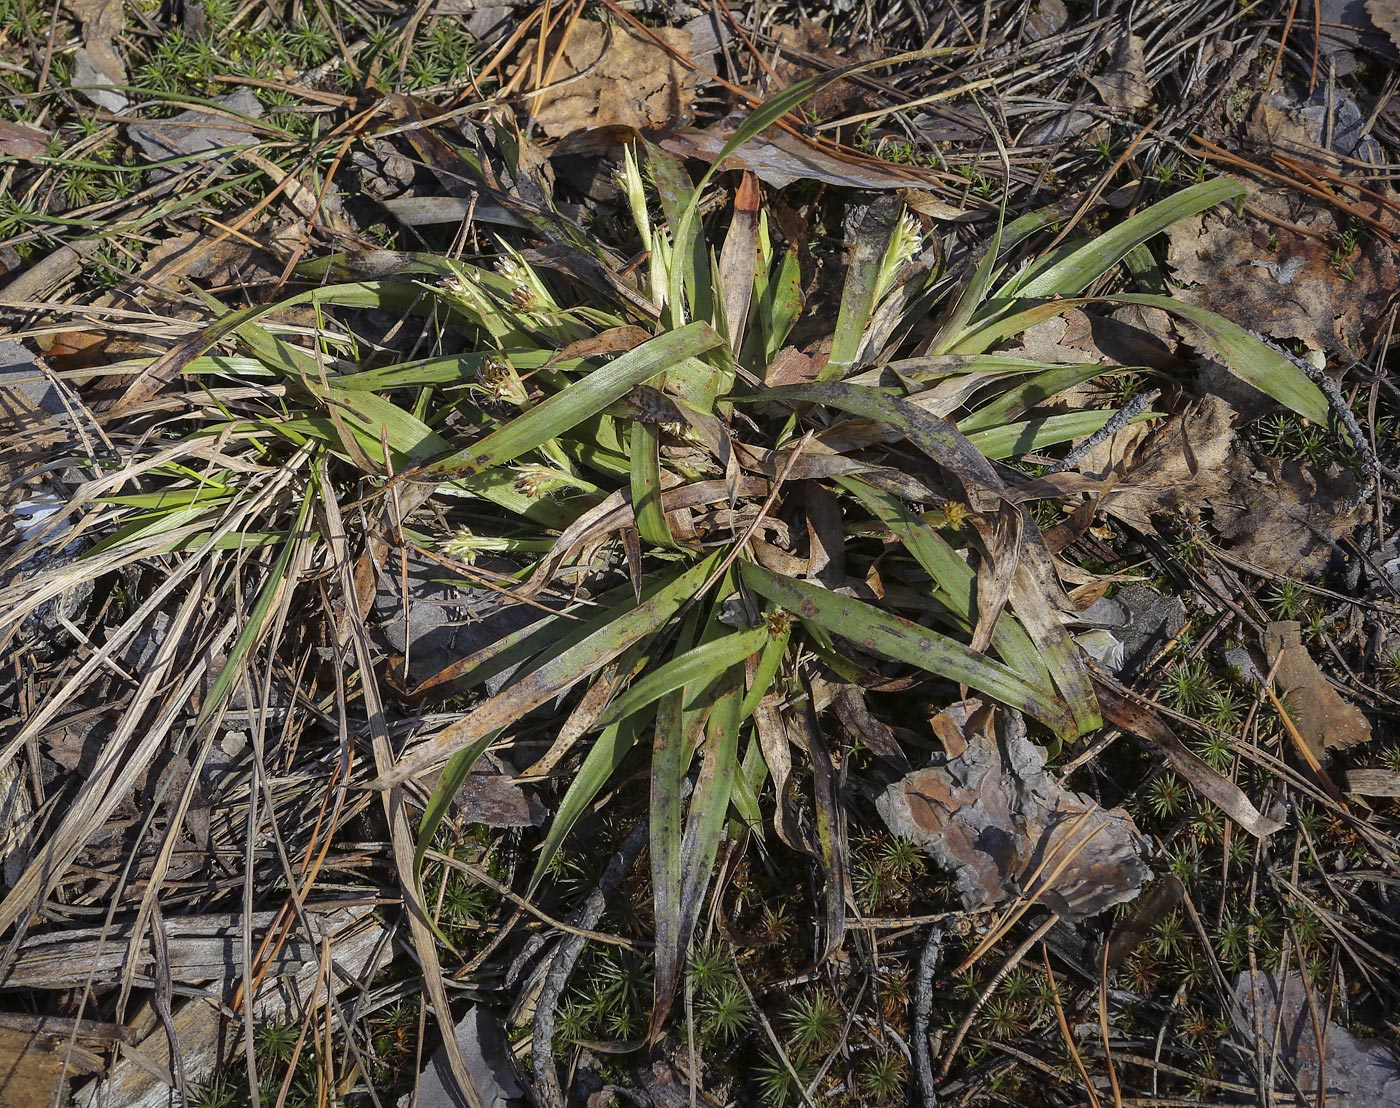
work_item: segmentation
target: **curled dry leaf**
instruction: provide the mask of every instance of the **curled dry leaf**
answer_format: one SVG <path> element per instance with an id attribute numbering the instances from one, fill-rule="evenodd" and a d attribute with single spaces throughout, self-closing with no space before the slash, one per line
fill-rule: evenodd
<path id="1" fill-rule="evenodd" d="M 1105 104 L 1112 108 L 1133 110 L 1145 107 L 1151 103 L 1151 85 L 1146 69 L 1144 53 L 1145 41 L 1142 37 L 1124 32 L 1116 45 L 1103 75 L 1090 78 L 1089 82 L 1099 93 Z"/>
<path id="2" fill-rule="evenodd" d="M 1360 709 L 1344 700 L 1327 680 L 1301 641 L 1300 623 L 1293 621 L 1275 621 L 1266 627 L 1264 643 L 1266 665 L 1272 668 L 1277 659 L 1275 680 L 1290 717 L 1315 758 L 1320 761 L 1326 750 L 1345 749 L 1370 741 L 1371 725 Z"/>
<path id="3" fill-rule="evenodd" d="M 1362 507 L 1354 503 L 1356 481 L 1347 471 L 1321 471 L 1302 462 L 1263 457 L 1251 461 L 1246 453 L 1236 450 L 1230 457 L 1228 488 L 1209 497 L 1213 526 L 1230 551 L 1267 571 L 1281 574 L 1314 576 L 1323 572 L 1333 558 L 1337 541 L 1352 533 L 1361 521 Z"/>
<path id="4" fill-rule="evenodd" d="M 1207 521 L 1230 552 L 1265 571 L 1313 576 L 1323 571 L 1332 557 L 1334 544 L 1353 530 L 1359 521 L 1359 509 L 1350 502 L 1356 483 L 1347 473 L 1323 473 L 1301 462 L 1254 456 L 1243 448 L 1235 429 L 1236 412 L 1224 401 L 1208 395 L 1177 417 L 1157 425 L 1139 424 L 1127 428 L 1090 450 L 1079 465 L 1082 473 L 1108 481 L 1117 479 L 1099 500 L 1099 509 L 1141 531 L 1152 532 L 1153 518 L 1180 512 Z"/>
<path id="5" fill-rule="evenodd" d="M 695 94 L 695 74 L 655 42 L 624 26 L 582 20 L 573 26 L 561 51 L 557 55 L 548 87 L 530 100 L 535 119 L 548 137 L 557 139 L 588 128 L 622 126 L 644 132 L 675 123 L 689 115 Z M 691 52 L 690 34 L 682 29 L 656 28 L 650 33 L 683 55 Z"/>
<path id="6" fill-rule="evenodd" d="M 1101 809 L 1091 798 L 1069 791 L 1046 772 L 1045 753 L 1027 739 L 1021 718 L 971 699 L 953 705 L 934 719 L 932 728 L 950 750 L 945 764 L 915 771 L 889 787 L 877 800 L 877 807 L 892 832 L 918 842 L 932 856 L 955 873 L 958 892 L 969 911 L 992 907 L 1025 893 L 1069 921 L 1083 920 L 1136 897 L 1150 874 L 1145 859 L 1149 845 L 1125 811 Z"/>

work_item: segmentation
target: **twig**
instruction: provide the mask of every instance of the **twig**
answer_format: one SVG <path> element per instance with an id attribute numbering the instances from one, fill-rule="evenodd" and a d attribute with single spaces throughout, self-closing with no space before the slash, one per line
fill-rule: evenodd
<path id="1" fill-rule="evenodd" d="M 924 1108 L 938 1108 L 938 1103 L 928 1042 L 928 1029 L 931 1016 L 933 979 L 941 960 L 943 943 L 949 925 L 945 921 L 932 925 L 920 956 L 915 985 L 915 1013 L 911 1048 L 918 1076 L 921 1096 Z"/>
<path id="2" fill-rule="evenodd" d="M 558 1002 L 583 951 L 588 936 L 575 932 L 562 939 L 552 956 L 546 976 L 536 1002 L 533 1030 L 533 1058 L 536 1088 L 542 1103 L 551 1108 L 563 1108 L 564 1099 L 553 1057 L 552 1045 Z M 627 837 L 609 863 L 597 886 L 576 914 L 573 925 L 580 930 L 593 930 L 608 903 L 637 859 L 649 836 L 649 822 L 645 817 Z"/>
<path id="3" fill-rule="evenodd" d="M 1063 472 L 1083 460 L 1093 449 L 1127 426 L 1161 396 L 1160 389 L 1152 389 L 1133 398 L 1112 416 L 1101 428 L 1084 439 L 1063 458 L 1046 471 L 1047 475 Z"/>

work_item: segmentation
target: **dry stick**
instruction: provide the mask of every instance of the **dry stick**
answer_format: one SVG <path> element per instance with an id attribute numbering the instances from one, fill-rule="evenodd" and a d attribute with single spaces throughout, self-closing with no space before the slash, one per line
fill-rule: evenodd
<path id="1" fill-rule="evenodd" d="M 916 975 L 914 996 L 915 1008 L 911 1050 L 913 1055 L 924 1108 L 938 1108 L 938 1104 L 928 1041 L 928 1029 L 931 1015 L 933 979 L 941 960 L 943 942 L 949 926 L 949 922 L 939 921 L 931 927 L 920 956 Z"/>
<path id="2" fill-rule="evenodd" d="M 536 1002 L 532 1033 L 532 1049 L 537 1092 L 547 1108 L 562 1108 L 564 1099 L 553 1057 L 552 1043 L 558 1002 L 588 939 L 575 931 L 562 939 L 551 957 L 548 971 Z M 627 837 L 609 863 L 597 886 L 575 915 L 574 926 L 580 930 L 592 929 L 601 917 L 607 904 L 638 857 L 649 836 L 649 821 L 644 817 Z"/>
<path id="3" fill-rule="evenodd" d="M 1078 464 L 1094 449 L 1127 426 L 1161 396 L 1161 389 L 1152 389 L 1135 397 L 1111 416 L 1104 426 L 1084 439 L 1061 460 L 1045 471 L 1047 475 L 1062 472 Z"/>

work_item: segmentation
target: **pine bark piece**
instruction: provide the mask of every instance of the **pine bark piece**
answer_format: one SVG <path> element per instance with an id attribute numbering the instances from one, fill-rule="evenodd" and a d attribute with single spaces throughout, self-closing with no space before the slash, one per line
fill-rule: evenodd
<path id="1" fill-rule="evenodd" d="M 1028 740 L 1020 715 L 985 706 L 976 698 L 954 704 L 933 720 L 933 728 L 951 755 L 944 764 L 915 771 L 889 787 L 875 804 L 892 832 L 912 839 L 955 875 L 958 891 L 967 910 L 995 907 L 1025 893 L 1070 922 L 1080 921 L 1135 898 L 1151 875 L 1145 860 L 1150 846 L 1123 809 L 1105 810 L 1088 797 L 1067 790 L 1046 772 L 1045 752 Z"/>

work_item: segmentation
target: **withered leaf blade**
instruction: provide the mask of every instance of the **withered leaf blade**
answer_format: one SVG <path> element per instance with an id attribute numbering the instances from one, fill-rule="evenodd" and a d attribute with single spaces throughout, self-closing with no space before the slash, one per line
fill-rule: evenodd
<path id="1" fill-rule="evenodd" d="M 957 889 L 967 910 L 988 909 L 1025 893 L 1073 923 L 1135 898 L 1151 875 L 1145 860 L 1150 846 L 1125 811 L 1101 809 L 1091 798 L 1069 791 L 1047 773 L 1044 751 L 1028 740 L 1020 714 L 993 709 L 974 699 L 955 703 L 933 722 L 937 733 L 953 726 L 967 745 L 944 764 L 915 771 L 888 788 L 876 801 L 879 812 L 894 833 L 913 839 L 955 875 Z"/>
<path id="2" fill-rule="evenodd" d="M 931 175 L 926 176 L 915 170 L 874 159 L 839 156 L 782 131 L 773 130 L 749 141 L 727 156 L 721 168 L 747 170 L 774 188 L 782 188 L 798 180 L 815 180 L 826 184 L 869 191 L 939 188 L 941 183 Z M 734 133 L 735 127 L 731 122 L 704 129 L 687 128 L 676 131 L 658 143 L 665 149 L 680 156 L 713 162 Z M 931 209 L 926 205 L 919 210 L 935 219 L 962 220 L 978 218 L 981 212 L 966 212 L 943 204 Z"/>

